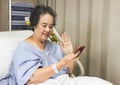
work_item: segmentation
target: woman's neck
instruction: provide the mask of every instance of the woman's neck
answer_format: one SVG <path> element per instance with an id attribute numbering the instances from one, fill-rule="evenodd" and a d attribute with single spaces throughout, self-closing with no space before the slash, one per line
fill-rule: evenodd
<path id="1" fill-rule="evenodd" d="M 30 42 L 34 45 L 43 50 L 45 50 L 46 46 L 46 41 L 41 39 L 37 39 L 36 37 L 32 35 L 32 36 L 28 38 L 29 42 Z"/>

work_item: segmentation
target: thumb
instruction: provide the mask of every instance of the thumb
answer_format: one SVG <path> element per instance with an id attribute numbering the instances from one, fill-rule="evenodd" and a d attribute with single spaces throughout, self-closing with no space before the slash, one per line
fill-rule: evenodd
<path id="1" fill-rule="evenodd" d="M 79 50 L 76 54 L 75 52 L 75 58 L 76 58 L 80 55 L 80 51 Z"/>
<path id="2" fill-rule="evenodd" d="M 62 43 L 63 42 L 60 42 L 60 46 L 63 50 L 64 47 Z"/>

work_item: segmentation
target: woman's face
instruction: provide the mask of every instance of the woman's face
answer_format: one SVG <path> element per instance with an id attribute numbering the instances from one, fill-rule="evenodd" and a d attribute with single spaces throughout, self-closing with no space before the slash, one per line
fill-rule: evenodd
<path id="1" fill-rule="evenodd" d="M 37 39 L 44 41 L 47 40 L 47 39 L 51 34 L 53 31 L 54 21 L 53 17 L 49 14 L 43 14 L 45 15 L 41 15 L 38 23 L 34 30 L 34 35 L 35 35 Z"/>

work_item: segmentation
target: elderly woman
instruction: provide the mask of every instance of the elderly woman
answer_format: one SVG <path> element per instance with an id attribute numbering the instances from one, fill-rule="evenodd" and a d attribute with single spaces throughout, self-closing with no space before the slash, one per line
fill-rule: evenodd
<path id="1" fill-rule="evenodd" d="M 48 38 L 51 34 L 53 31 L 53 27 L 55 26 L 56 22 L 56 15 L 55 11 L 51 8 L 47 6 L 41 5 L 39 5 L 35 7 L 30 16 L 30 25 L 33 31 L 33 34 L 25 40 L 19 44 L 14 54 L 12 64 L 10 70 L 9 85 L 113 85 L 107 81 L 103 80 L 99 78 L 93 77 L 78 77 L 72 78 L 69 76 L 73 71 L 75 64 L 78 59 L 77 56 L 81 53 L 79 52 L 75 53 L 73 52 L 73 48 L 70 37 L 65 33 L 61 35 L 63 40 L 60 44 L 56 44 L 49 41 Z"/>

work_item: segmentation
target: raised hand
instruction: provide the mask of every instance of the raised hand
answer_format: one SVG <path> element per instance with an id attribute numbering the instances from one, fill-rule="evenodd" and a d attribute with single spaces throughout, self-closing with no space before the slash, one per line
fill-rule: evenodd
<path id="1" fill-rule="evenodd" d="M 73 46 L 71 41 L 70 36 L 69 36 L 65 33 L 63 34 L 62 35 L 62 42 L 60 44 L 61 47 L 63 52 L 66 54 L 73 53 Z"/>

